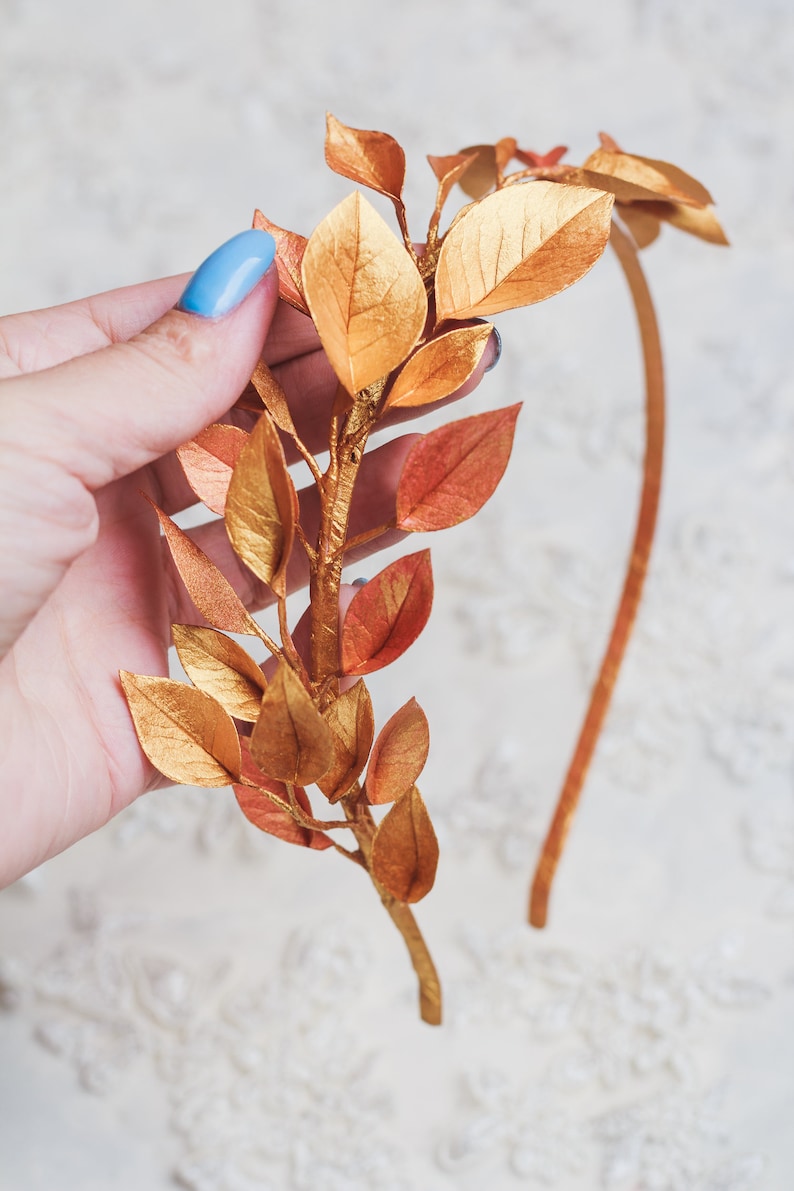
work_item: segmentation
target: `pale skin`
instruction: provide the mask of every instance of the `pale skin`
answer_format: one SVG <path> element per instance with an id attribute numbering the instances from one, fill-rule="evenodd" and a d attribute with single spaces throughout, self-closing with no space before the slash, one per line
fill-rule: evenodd
<path id="1" fill-rule="evenodd" d="M 273 267 L 247 299 L 223 319 L 204 319 L 172 309 L 187 282 L 186 276 L 145 283 L 55 308 L 0 318 L 0 825 L 0 888 L 103 825 L 143 793 L 164 782 L 141 752 L 118 680 L 119 669 L 150 675 L 167 675 L 171 622 L 202 623 L 161 543 L 157 519 L 140 492 L 145 491 L 171 515 L 196 503 L 174 451 L 208 424 L 225 419 L 262 355 L 285 387 L 299 432 L 311 450 L 322 451 L 336 382 L 309 320 L 279 301 Z M 396 479 L 414 436 L 406 435 L 370 453 L 350 534 L 387 523 L 392 514 Z M 235 558 L 220 522 L 190 530 L 197 543 L 219 565 L 251 611 L 269 603 L 268 593 Z M 477 374 L 458 395 L 471 390 L 494 355 L 490 345 Z M 296 588 L 306 580 L 298 553 L 290 580 Z M 392 532 L 359 552 L 359 556 L 396 540 Z M 312 493 L 305 494 L 306 519 L 311 520 Z M 252 415 L 236 414 L 238 424 L 250 426 Z"/>

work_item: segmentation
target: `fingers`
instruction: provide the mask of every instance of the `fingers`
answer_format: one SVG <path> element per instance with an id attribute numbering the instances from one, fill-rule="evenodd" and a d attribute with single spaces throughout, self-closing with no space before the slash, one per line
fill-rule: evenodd
<path id="1" fill-rule="evenodd" d="M 348 536 L 353 537 L 394 520 L 396 487 L 406 457 L 417 436 L 404 435 L 364 455 L 352 507 Z M 253 575 L 232 550 L 223 522 L 218 520 L 188 531 L 190 536 L 224 574 L 249 610 L 258 611 L 274 602 L 270 588 Z M 171 600 L 169 618 L 172 623 L 203 623 L 202 619 L 192 602 L 177 572 L 167 546 L 162 540 L 163 563 L 169 576 L 167 587 Z M 300 492 L 300 520 L 309 541 L 315 539 L 319 522 L 319 502 L 316 489 L 313 485 Z M 300 544 L 296 542 L 289 562 L 287 578 L 289 592 L 307 585 L 309 574 L 308 560 Z M 405 536 L 401 531 L 392 530 L 345 555 L 345 564 L 352 568 L 362 559 L 378 550 L 397 543 Z"/>

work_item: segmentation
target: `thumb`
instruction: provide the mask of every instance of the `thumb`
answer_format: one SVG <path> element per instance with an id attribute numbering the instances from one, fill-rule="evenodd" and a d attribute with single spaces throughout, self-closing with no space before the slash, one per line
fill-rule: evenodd
<path id="1" fill-rule="evenodd" d="M 278 286 L 276 270 L 271 268 L 276 245 L 268 233 L 253 228 L 232 238 L 207 258 L 192 277 L 176 307 L 134 337 L 51 368 L 3 382 L 0 410 L 0 443 L 47 460 L 71 474 L 92 491 L 161 457 L 225 414 L 242 391 L 256 366 L 277 304 Z"/>
<path id="2" fill-rule="evenodd" d="M 94 494 L 101 487 L 161 457 L 225 414 L 245 386 L 259 358 L 278 300 L 274 241 L 265 231 L 249 230 L 226 242 L 197 269 L 176 307 L 135 337 L 46 370 L 0 382 L 0 558 L 6 560 L 0 579 L 0 659 L 60 582 L 68 566 L 97 539 L 98 517 Z"/>

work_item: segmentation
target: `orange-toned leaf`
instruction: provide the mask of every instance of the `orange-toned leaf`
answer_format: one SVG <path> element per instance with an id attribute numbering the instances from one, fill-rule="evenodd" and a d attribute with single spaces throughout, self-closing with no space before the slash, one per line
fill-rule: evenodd
<path id="1" fill-rule="evenodd" d="M 354 784 L 364 769 L 374 739 L 374 720 L 371 697 L 362 679 L 342 694 L 322 714 L 331 731 L 333 739 L 333 759 L 330 768 L 316 783 L 332 804 L 338 801 Z"/>
<path id="2" fill-rule="evenodd" d="M 373 804 L 382 804 L 392 802 L 402 797 L 414 785 L 426 763 L 430 741 L 428 722 L 424 712 L 415 699 L 411 698 L 386 723 L 375 741 L 367 770 L 365 787 L 368 800 Z"/>
<path id="3" fill-rule="evenodd" d="M 334 371 L 349 393 L 355 394 L 398 366 L 415 345 L 423 331 L 427 314 L 427 294 L 415 263 L 379 215 L 358 191 L 339 204 L 318 226 L 310 238 L 303 260 L 304 291 L 318 334 Z"/>
<path id="4" fill-rule="evenodd" d="M 351 675 L 371 673 L 391 663 L 409 647 L 425 627 L 432 605 L 433 584 L 429 549 L 397 559 L 357 591 L 349 605 L 341 631 L 341 657 L 343 673 Z"/>
<path id="5" fill-rule="evenodd" d="M 179 528 L 156 504 L 147 497 L 155 510 L 177 569 L 194 604 L 207 621 L 216 628 L 228 632 L 244 634 L 259 635 L 258 628 L 229 582 L 222 573 L 184 531 Z"/>
<path id="6" fill-rule="evenodd" d="M 435 207 L 429 226 L 430 235 L 438 226 L 442 210 L 452 189 L 476 159 L 476 155 L 457 154 L 441 157 L 428 155 L 427 159 L 439 182 Z"/>
<path id="7" fill-rule="evenodd" d="M 650 215 L 668 223 L 678 229 L 710 243 L 726 246 L 730 243 L 716 216 L 712 207 L 697 208 L 677 203 L 642 203 L 642 208 L 648 211 Z M 626 218 L 628 208 L 621 207 L 620 212 L 622 218 Z"/>
<path id="8" fill-rule="evenodd" d="M 618 208 L 620 217 L 629 229 L 636 245 L 640 249 L 645 248 L 656 240 L 660 231 L 660 219 L 645 209 L 649 204 L 643 203 L 620 204 Z"/>
<path id="9" fill-rule="evenodd" d="M 276 243 L 276 262 L 279 278 L 279 296 L 302 313 L 309 314 L 303 294 L 301 274 L 301 264 L 307 241 L 305 237 L 282 228 L 270 221 L 260 210 L 255 210 L 253 228 L 266 231 L 273 237 Z"/>
<path id="10" fill-rule="evenodd" d="M 244 785 L 234 784 L 233 789 L 239 805 L 246 818 L 261 830 L 292 844 L 317 850 L 324 850 L 333 846 L 330 838 L 323 832 L 299 824 L 291 814 L 274 803 L 268 796 L 267 790 L 276 795 L 282 802 L 289 803 L 289 793 L 284 784 L 269 778 L 259 770 L 251 758 L 247 740 L 242 739 L 242 774 L 247 781 L 255 783 L 256 789 Z M 295 787 L 294 792 L 297 803 L 307 816 L 312 817 L 312 808 L 306 791 L 301 787 Z"/>
<path id="11" fill-rule="evenodd" d="M 327 130 L 325 144 L 325 159 L 330 168 L 339 174 L 397 200 L 401 197 L 405 174 L 405 157 L 403 149 L 394 138 L 383 132 L 356 129 L 342 123 L 331 114 L 327 112 Z"/>
<path id="12" fill-rule="evenodd" d="M 195 686 L 214 697 L 230 715 L 245 721 L 255 722 L 259 715 L 261 700 L 267 684 L 261 669 L 245 650 L 234 640 L 210 628 L 173 624 L 172 631 L 174 644 L 184 670 Z"/>
<path id="13" fill-rule="evenodd" d="M 399 480 L 396 505 L 396 526 L 402 530 L 423 531 L 443 529 L 459 523 L 474 515 L 491 496 L 503 474 L 511 452 L 516 420 L 521 404 L 449 423 L 422 437 L 409 452 Z"/>
<path id="14" fill-rule="evenodd" d="M 435 880 L 439 854 L 438 843 L 427 809 L 418 789 L 414 786 L 395 803 L 378 827 L 373 840 L 371 858 L 373 877 L 400 902 L 417 903 L 431 890 Z"/>
<path id="15" fill-rule="evenodd" d="M 214 512 L 223 515 L 228 487 L 233 469 L 248 438 L 247 433 L 238 427 L 222 424 L 214 424 L 201 431 L 196 437 L 177 449 L 177 454 L 191 488 L 203 503 Z"/>
<path id="16" fill-rule="evenodd" d="M 251 382 L 273 421 L 278 428 L 295 437 L 296 431 L 285 394 L 283 389 L 266 364 L 261 360 L 252 374 Z"/>
<path id="17" fill-rule="evenodd" d="M 589 156 L 583 164 L 583 169 L 621 179 L 650 191 L 658 198 L 700 207 L 713 204 L 713 200 L 705 187 L 694 178 L 670 163 L 650 158 L 630 154 L 601 147 Z"/>
<path id="18" fill-rule="evenodd" d="M 622 204 L 651 201 L 658 199 L 658 191 L 621 176 L 614 176 L 591 169 L 569 166 L 555 170 L 555 177 L 567 185 L 599 190 L 610 193 L 614 196 L 617 202 Z"/>
<path id="19" fill-rule="evenodd" d="M 502 176 L 507 166 L 513 158 L 516 152 L 517 144 L 516 139 L 512 137 L 501 138 L 494 146 L 495 156 L 495 162 L 498 175 Z"/>
<path id="20" fill-rule="evenodd" d="M 467 381 L 479 364 L 493 330 L 491 324 L 479 325 L 454 329 L 431 340 L 420 348 L 403 366 L 386 398 L 384 409 L 395 407 L 415 407 L 441 400 L 454 392 Z"/>
<path id="21" fill-rule="evenodd" d="M 256 424 L 234 470 L 227 496 L 225 521 L 230 540 L 237 554 L 253 573 L 269 585 L 279 596 L 286 593 L 286 569 L 294 539 L 298 508 L 297 496 L 287 466 L 279 435 L 269 415 L 265 412 Z"/>
<path id="22" fill-rule="evenodd" d="M 496 147 L 492 144 L 479 144 L 462 149 L 459 156 L 473 159 L 463 175 L 459 181 L 462 190 L 470 197 L 476 200 L 481 198 L 496 186 L 497 176 Z"/>
<path id="23" fill-rule="evenodd" d="M 167 678 L 145 676 L 120 670 L 120 678 L 142 750 L 153 765 L 171 781 L 205 787 L 222 787 L 240 778 L 241 756 L 238 736 L 233 721 L 220 704 L 209 695 L 190 686 Z"/>
<path id="24" fill-rule="evenodd" d="M 316 781 L 327 772 L 333 760 L 333 740 L 331 731 L 299 679 L 283 660 L 278 666 L 263 697 L 259 716 L 250 739 L 251 757 L 267 776 L 296 785 L 306 785 Z"/>
<path id="25" fill-rule="evenodd" d="M 468 209 L 446 234 L 440 253 L 435 284 L 438 320 L 459 319 L 489 314 L 547 299 L 580 279 L 603 253 L 609 236 L 613 198 L 609 193 L 544 181 L 508 186 Z"/>
<path id="26" fill-rule="evenodd" d="M 558 164 L 568 150 L 568 146 L 556 146 L 545 154 L 538 154 L 532 151 L 516 148 L 514 156 L 526 165 L 535 168 L 552 167 Z"/>

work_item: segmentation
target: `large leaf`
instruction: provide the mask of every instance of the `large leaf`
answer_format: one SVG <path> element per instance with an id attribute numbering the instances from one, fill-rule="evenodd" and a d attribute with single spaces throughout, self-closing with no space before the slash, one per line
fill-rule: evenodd
<path id="1" fill-rule="evenodd" d="M 240 456 L 232 477 L 227 496 L 225 519 L 228 534 L 235 551 L 252 572 L 269 585 L 279 596 L 286 593 L 286 569 L 294 539 L 298 508 L 297 496 L 289 474 L 279 435 L 269 416 L 266 412 L 261 416 Z"/>
<path id="2" fill-rule="evenodd" d="M 240 428 L 223 424 L 214 424 L 201 431 L 196 437 L 177 449 L 177 454 L 191 488 L 203 503 L 210 509 L 220 515 L 224 513 L 227 492 L 233 469 L 243 448 L 248 440 L 248 434 Z"/>
<path id="3" fill-rule="evenodd" d="M 424 550 L 399 559 L 385 568 L 355 594 L 348 608 L 341 631 L 341 657 L 343 673 L 351 675 L 372 673 L 393 662 L 415 641 L 427 622 L 432 604 L 433 585 L 429 550 Z"/>
<path id="4" fill-rule="evenodd" d="M 337 173 L 394 199 L 400 199 L 405 177 L 405 157 L 403 149 L 394 138 L 383 132 L 356 129 L 345 125 L 328 112 L 325 148 L 325 158 L 329 167 Z"/>
<path id="5" fill-rule="evenodd" d="M 175 782 L 206 787 L 221 787 L 240 779 L 241 756 L 238 736 L 233 721 L 221 705 L 209 695 L 190 686 L 167 678 L 144 676 L 120 670 L 120 678 L 141 747 L 151 763 L 168 778 Z"/>
<path id="6" fill-rule="evenodd" d="M 428 812 L 418 789 L 414 786 L 395 803 L 379 826 L 373 840 L 371 858 L 373 877 L 400 902 L 409 903 L 419 902 L 431 889 L 434 883 L 439 855 L 438 843 Z"/>
<path id="7" fill-rule="evenodd" d="M 489 324 L 452 329 L 431 340 L 410 357 L 399 373 L 387 397 L 384 408 L 420 406 L 440 400 L 450 395 L 466 382 L 478 366 L 494 328 Z"/>
<path id="8" fill-rule="evenodd" d="M 409 531 L 427 531 L 448 528 L 473 516 L 491 496 L 504 472 L 511 452 L 516 420 L 521 404 L 477 415 L 447 424 L 424 436 L 413 446 L 405 461 L 398 485 L 396 504 L 396 526 Z"/>
<path id="9" fill-rule="evenodd" d="M 609 236 L 613 196 L 600 191 L 543 181 L 508 186 L 468 209 L 446 234 L 439 257 L 435 285 L 438 320 L 484 316 L 547 299 L 580 279 L 603 253 Z"/>
<path id="10" fill-rule="evenodd" d="M 324 832 L 300 825 L 289 812 L 281 809 L 268 796 L 267 791 L 273 792 L 284 803 L 289 803 L 289 793 L 284 784 L 269 778 L 259 770 L 251 758 L 247 740 L 242 739 L 242 776 L 258 788 L 236 784 L 232 786 L 240 808 L 247 819 L 261 830 L 292 844 L 317 850 L 324 850 L 333 846 L 331 840 Z M 306 791 L 301 787 L 294 787 L 294 793 L 297 803 L 308 816 L 312 817 L 312 808 Z"/>
<path id="11" fill-rule="evenodd" d="M 261 669 L 245 650 L 234 640 L 210 628 L 173 624 L 172 629 L 174 644 L 184 670 L 195 686 L 214 697 L 230 715 L 245 721 L 255 722 L 259 715 L 261 700 L 267 684 Z"/>
<path id="12" fill-rule="evenodd" d="M 263 697 L 259 716 L 250 739 L 250 750 L 254 761 L 267 776 L 296 785 L 308 785 L 327 773 L 333 758 L 333 739 L 331 731 L 299 679 L 283 660 L 278 666 Z"/>
<path id="13" fill-rule="evenodd" d="M 276 243 L 276 262 L 279 278 L 279 291 L 281 298 L 303 313 L 308 315 L 308 311 L 303 294 L 301 274 L 301 264 L 307 241 L 305 237 L 282 228 L 270 221 L 260 210 L 255 210 L 253 228 L 266 231 L 273 237 Z"/>
<path id="14" fill-rule="evenodd" d="M 366 795 L 371 804 L 382 804 L 392 802 L 402 797 L 415 783 L 422 771 L 428 756 L 430 739 L 428 722 L 424 712 L 415 699 L 411 698 L 387 722 L 379 734 L 372 749 L 366 776 Z"/>
<path id="15" fill-rule="evenodd" d="M 707 206 L 713 203 L 712 197 L 703 185 L 679 168 L 666 162 L 601 147 L 589 156 L 583 164 L 583 169 L 626 181 L 644 189 L 658 198 L 698 206 Z"/>
<path id="16" fill-rule="evenodd" d="M 359 680 L 353 687 L 343 692 L 334 700 L 322 715 L 331 731 L 333 739 L 333 758 L 330 768 L 317 782 L 320 789 L 332 803 L 338 801 L 354 784 L 364 769 L 374 739 L 374 719 L 371 698 L 363 680 Z"/>
<path id="17" fill-rule="evenodd" d="M 416 265 L 374 208 L 357 191 L 339 204 L 313 232 L 304 254 L 302 270 L 306 298 L 317 330 L 329 360 L 344 388 L 353 395 L 397 367 L 414 347 L 424 329 L 427 313 L 427 295 Z"/>
<path id="18" fill-rule="evenodd" d="M 200 549 L 154 502 L 150 501 L 157 515 L 176 567 L 194 604 L 207 621 L 216 628 L 224 631 L 244 634 L 259 635 L 258 628 L 229 582 L 222 573 Z"/>

